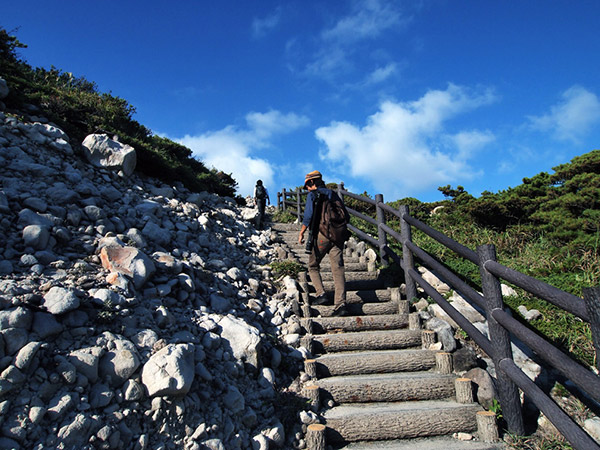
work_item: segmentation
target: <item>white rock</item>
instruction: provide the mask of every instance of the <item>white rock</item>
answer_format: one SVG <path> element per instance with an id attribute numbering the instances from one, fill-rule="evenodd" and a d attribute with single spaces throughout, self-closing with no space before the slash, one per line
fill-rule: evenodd
<path id="1" fill-rule="evenodd" d="M 51 314 L 56 315 L 63 314 L 79 307 L 80 303 L 79 299 L 73 290 L 66 289 L 61 287 L 55 286 L 50 289 L 43 297 L 43 305 Z"/>
<path id="2" fill-rule="evenodd" d="M 504 297 L 511 297 L 516 296 L 518 295 L 516 291 L 511 287 L 507 285 L 503 284 L 501 284 L 501 292 Z"/>
<path id="3" fill-rule="evenodd" d="M 424 280 L 432 286 L 436 290 L 443 296 L 451 291 L 450 287 L 431 272 L 421 265 L 418 269 L 422 276 Z"/>
<path id="4" fill-rule="evenodd" d="M 193 344 L 170 344 L 165 347 L 153 355 L 143 367 L 142 372 L 142 382 L 147 389 L 150 396 L 166 396 L 186 394 L 189 390 L 194 378 L 194 348 Z"/>
<path id="5" fill-rule="evenodd" d="M 255 367 L 258 367 L 259 354 L 261 343 L 259 332 L 256 328 L 250 325 L 238 318 L 231 316 L 224 316 L 218 323 L 222 330 L 220 334 L 223 339 L 227 340 L 233 352 L 233 356 L 237 359 L 248 363 Z"/>
<path id="6" fill-rule="evenodd" d="M 596 417 L 584 420 L 584 428 L 600 445 L 600 418 Z"/>
<path id="7" fill-rule="evenodd" d="M 122 172 L 126 176 L 130 176 L 134 171 L 136 164 L 136 155 L 135 151 L 131 146 L 109 139 L 107 135 L 103 134 L 93 134 L 87 136 L 81 145 L 89 162 L 99 167 L 103 167 Z"/>

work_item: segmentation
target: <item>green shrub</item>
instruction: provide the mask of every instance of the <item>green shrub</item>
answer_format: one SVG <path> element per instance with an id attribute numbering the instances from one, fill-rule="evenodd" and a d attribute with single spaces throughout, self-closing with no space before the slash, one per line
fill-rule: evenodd
<path id="1" fill-rule="evenodd" d="M 299 273 L 306 270 L 304 266 L 296 261 L 290 260 L 285 260 L 283 261 L 273 261 L 270 265 L 274 273 L 277 277 L 289 276 L 297 280 Z"/>
<path id="2" fill-rule="evenodd" d="M 277 209 L 273 215 L 272 214 L 272 218 L 273 222 L 284 223 L 294 223 L 297 219 L 295 215 L 288 211 L 287 210 Z"/>

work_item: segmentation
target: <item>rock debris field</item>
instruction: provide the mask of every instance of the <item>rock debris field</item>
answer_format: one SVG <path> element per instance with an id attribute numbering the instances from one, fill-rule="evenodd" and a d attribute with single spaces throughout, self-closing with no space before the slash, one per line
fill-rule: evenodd
<path id="1" fill-rule="evenodd" d="M 268 266 L 277 252 L 270 231 L 257 231 L 251 221 L 255 210 L 238 207 L 232 199 L 205 193 L 192 193 L 176 182 L 172 187 L 133 172 L 136 151 L 105 135 L 90 135 L 83 143 L 76 143 L 42 117 L 0 113 L 0 449 L 26 449 L 257 449 L 302 447 L 302 435 L 295 409 L 286 420 L 286 406 L 283 386 L 294 386 L 294 376 L 305 355 L 298 345 L 300 326 L 292 311 L 293 297 L 276 287 Z M 302 417 L 309 423 L 312 412 L 303 412 Z"/>

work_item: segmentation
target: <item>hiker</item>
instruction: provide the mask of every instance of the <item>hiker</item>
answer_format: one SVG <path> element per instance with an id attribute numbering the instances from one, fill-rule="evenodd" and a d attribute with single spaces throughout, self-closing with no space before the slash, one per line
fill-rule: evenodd
<path id="1" fill-rule="evenodd" d="M 322 305 L 330 302 L 326 295 L 320 273 L 320 263 L 325 255 L 329 255 L 335 290 L 333 316 L 347 316 L 346 303 L 345 275 L 343 257 L 344 242 L 347 238 L 335 242 L 327 238 L 321 231 L 322 211 L 323 201 L 327 200 L 331 202 L 337 200 L 341 203 L 347 219 L 347 213 L 337 194 L 330 189 L 326 188 L 320 172 L 316 170 L 306 174 L 304 187 L 309 191 L 307 198 L 302 224 L 298 239 L 301 245 L 304 241 L 304 234 L 309 228 L 309 240 L 312 236 L 313 242 L 307 244 L 307 251 L 312 243 L 308 265 L 308 273 L 316 291 L 315 294 L 316 298 L 310 303 L 314 305 Z M 315 230 L 311 234 L 310 230 Z"/>
<path id="2" fill-rule="evenodd" d="M 264 186 L 262 180 L 257 180 L 253 195 L 256 206 L 258 210 L 257 223 L 257 229 L 262 230 L 265 218 L 265 206 L 267 201 L 270 206 L 270 201 L 267 189 Z"/>

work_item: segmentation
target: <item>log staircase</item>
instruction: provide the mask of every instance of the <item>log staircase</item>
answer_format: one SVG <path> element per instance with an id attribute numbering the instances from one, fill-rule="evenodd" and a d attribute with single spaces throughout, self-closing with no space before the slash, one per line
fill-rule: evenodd
<path id="1" fill-rule="evenodd" d="M 305 396 L 311 399 L 314 408 L 321 416 L 322 424 L 309 425 L 307 432 L 307 449 L 314 450 L 326 448 L 362 450 L 367 449 L 489 450 L 505 448 L 500 442 L 491 443 L 497 436 L 495 417 L 473 401 L 471 382 L 452 373 L 452 354 L 430 349 L 435 340 L 435 332 L 422 330 L 418 313 L 410 313 L 408 301 L 401 298 L 399 287 L 391 286 L 365 257 L 347 247 L 344 255 L 349 316 L 331 317 L 333 306 L 309 305 L 314 291 L 305 272 L 300 277 L 303 301 L 301 308 L 304 332 L 303 343 L 314 358 L 305 360 L 305 372 L 311 377 L 304 387 Z M 290 258 L 307 265 L 308 256 L 297 242 L 299 225 L 295 224 L 273 224 L 272 228 Z M 327 255 L 320 266 L 325 290 L 333 297 L 333 282 Z M 473 440 L 464 441 L 454 438 L 459 433 L 475 435 Z"/>

